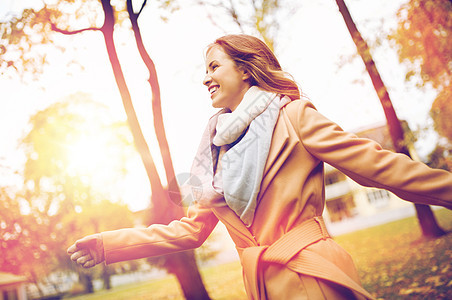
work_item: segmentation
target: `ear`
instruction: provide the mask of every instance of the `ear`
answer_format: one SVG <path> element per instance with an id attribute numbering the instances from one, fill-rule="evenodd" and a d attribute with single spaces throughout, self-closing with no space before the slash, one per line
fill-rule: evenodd
<path id="1" fill-rule="evenodd" d="M 243 72 L 242 80 L 244 81 L 248 81 L 251 77 L 250 73 L 246 70 L 247 69 L 242 68 L 242 74 Z"/>

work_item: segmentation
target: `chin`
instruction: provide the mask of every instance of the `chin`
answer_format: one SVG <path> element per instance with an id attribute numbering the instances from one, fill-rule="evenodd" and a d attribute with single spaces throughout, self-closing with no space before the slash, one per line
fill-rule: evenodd
<path id="1" fill-rule="evenodd" d="M 221 104 L 221 102 L 213 100 L 212 103 L 212 107 L 217 108 L 224 108 L 225 106 Z"/>

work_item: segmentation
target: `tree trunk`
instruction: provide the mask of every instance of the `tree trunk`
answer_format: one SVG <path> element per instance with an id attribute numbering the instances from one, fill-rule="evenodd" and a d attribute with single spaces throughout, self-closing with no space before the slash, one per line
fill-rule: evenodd
<path id="1" fill-rule="evenodd" d="M 168 186 L 172 203 L 166 203 L 152 197 L 154 209 L 158 206 L 158 211 L 173 211 L 178 219 L 184 215 L 183 207 L 175 204 L 181 203 L 181 197 L 179 187 L 177 183 L 164 127 L 161 105 L 161 99 L 160 90 L 157 73 L 153 61 L 145 48 L 142 40 L 141 33 L 138 23 L 138 18 L 145 4 L 144 1 L 139 13 L 135 13 L 133 9 L 132 0 L 127 0 L 127 8 L 135 38 L 136 44 L 142 59 L 149 72 L 149 82 L 152 92 L 152 107 L 155 133 L 158 141 L 165 169 Z M 181 253 L 177 253 L 166 257 L 166 263 L 167 269 L 176 276 L 182 289 L 184 294 L 187 299 L 210 299 L 200 276 L 193 249 Z M 167 224 L 174 219 L 170 218 L 164 220 L 156 220 L 154 216 L 152 223 L 160 223 Z"/>
<path id="2" fill-rule="evenodd" d="M 85 289 L 85 293 L 94 293 L 94 288 L 92 279 L 92 275 L 88 273 L 86 273 L 82 270 L 83 271 L 79 271 L 79 282 L 83 285 Z"/>
<path id="3" fill-rule="evenodd" d="M 432 210 L 431 210 L 430 206 L 424 205 L 415 205 L 416 211 L 418 217 L 418 221 L 420 225 L 422 232 L 424 238 L 428 239 L 432 238 L 436 238 L 446 234 L 444 230 L 438 226 L 437 222 Z"/>
<path id="4" fill-rule="evenodd" d="M 107 290 L 111 289 L 111 271 L 109 267 L 104 264 L 102 266 L 102 272 L 103 288 Z"/>
<path id="5" fill-rule="evenodd" d="M 158 223 L 167 224 L 175 219 L 180 219 L 183 215 L 183 208 L 175 204 L 181 201 L 174 202 L 170 201 L 169 194 L 163 188 L 148 147 L 144 138 L 140 127 L 132 104 L 131 99 L 119 61 L 114 43 L 113 34 L 115 20 L 112 7 L 109 0 L 101 0 L 105 16 L 104 23 L 101 30 L 104 36 L 107 50 L 117 84 L 120 92 L 137 149 L 140 154 L 151 184 L 152 193 L 151 204 L 154 213 L 150 224 Z M 137 21 L 137 15 L 134 15 L 130 0 L 127 3 L 131 21 L 134 27 L 135 36 L 140 53 L 150 73 L 150 77 L 149 81 L 151 85 L 153 97 L 152 101 L 154 114 L 155 129 L 161 151 L 165 165 L 165 170 L 167 175 L 168 183 L 174 181 L 174 171 L 164 130 L 161 109 L 159 88 L 155 68 L 152 61 L 144 48 L 138 26 Z M 201 278 L 192 251 L 191 255 L 183 254 L 179 253 L 172 255 L 172 259 L 168 260 L 166 265 L 171 268 L 178 279 L 185 296 L 189 299 L 209 299 Z M 177 194 L 180 195 L 177 187 Z"/>
<path id="6" fill-rule="evenodd" d="M 371 79 L 373 85 L 382 105 L 386 118 L 391 138 L 396 152 L 402 153 L 411 157 L 407 148 L 404 142 L 404 134 L 403 129 L 398 119 L 389 96 L 389 94 L 383 82 L 371 55 L 367 44 L 362 37 L 355 24 L 349 12 L 344 0 L 336 0 L 340 12 L 343 17 L 349 32 L 365 65 L 367 71 Z M 424 237 L 438 237 L 446 233 L 438 225 L 431 209 L 428 205 L 414 204 L 416 209 L 418 219 Z"/>
<path id="7" fill-rule="evenodd" d="M 38 282 L 38 278 L 33 270 L 30 271 L 31 277 L 31 282 L 34 283 L 34 284 L 38 291 L 39 296 L 42 297 L 44 294 Z"/>
<path id="8" fill-rule="evenodd" d="M 206 300 L 210 299 L 210 298 L 206 290 L 196 264 L 196 260 L 193 251 L 185 251 L 178 253 L 168 255 L 165 264 L 166 267 L 169 272 L 175 275 L 186 299 L 193 300 Z"/>
<path id="9" fill-rule="evenodd" d="M 175 180 L 175 174 L 174 169 L 166 136 L 163 119 L 162 112 L 160 90 L 157 74 L 154 63 L 145 48 L 142 40 L 141 33 L 138 23 L 138 19 L 141 9 L 139 13 L 134 13 L 132 2 L 132 0 L 127 0 L 127 8 L 135 38 L 137 48 L 143 61 L 149 72 L 149 77 L 148 81 L 152 92 L 152 99 L 151 99 L 155 132 L 159 145 L 165 170 L 168 185 L 172 185 L 170 188 L 171 193 L 170 197 L 173 202 L 178 203 L 182 202 L 179 188 Z M 183 213 L 182 207 L 179 211 L 182 217 Z M 146 3 L 144 1 L 142 9 Z M 173 186 L 172 183 L 176 183 Z"/>
<path id="10" fill-rule="evenodd" d="M 113 35 L 114 25 L 115 22 L 113 9 L 109 0 L 103 0 L 101 1 L 104 13 L 104 24 L 100 30 L 103 34 L 109 58 L 113 71 L 114 75 L 123 103 L 136 148 L 139 153 L 148 176 L 151 186 L 153 197 L 165 201 L 167 197 L 167 193 L 164 190 L 158 175 L 154 162 L 150 153 L 149 148 L 143 135 L 132 103 L 131 98 L 119 61 L 114 43 Z"/>
<path id="11" fill-rule="evenodd" d="M 164 259 L 163 266 L 168 272 L 175 275 L 186 299 L 210 299 L 199 272 L 193 249 L 181 252 L 165 255 L 162 258 Z M 171 201 L 166 201 L 158 204 L 159 206 L 159 210 L 154 209 L 154 207 L 150 209 L 147 221 L 148 224 L 167 224 L 171 222 L 170 218 L 171 214 L 164 214 L 172 211 L 176 205 Z"/>

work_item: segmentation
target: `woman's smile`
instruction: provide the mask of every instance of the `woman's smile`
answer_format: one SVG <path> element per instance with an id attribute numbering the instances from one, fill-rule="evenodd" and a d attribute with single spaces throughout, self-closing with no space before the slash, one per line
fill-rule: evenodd
<path id="1" fill-rule="evenodd" d="M 208 88 L 208 89 L 211 95 L 212 100 L 214 96 L 215 95 L 219 88 L 219 86 L 217 85 L 213 85 Z"/>

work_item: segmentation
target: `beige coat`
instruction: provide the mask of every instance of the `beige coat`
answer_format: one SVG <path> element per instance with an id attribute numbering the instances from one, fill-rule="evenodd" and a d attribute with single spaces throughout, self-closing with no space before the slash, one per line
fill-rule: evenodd
<path id="1" fill-rule="evenodd" d="M 323 162 L 329 163 L 362 185 L 383 188 L 391 191 L 400 197 L 416 203 L 439 205 L 452 209 L 452 174 L 442 170 L 434 170 L 403 155 L 384 150 L 374 141 L 358 138 L 352 134 L 344 132 L 335 124 L 318 113 L 309 101 L 295 100 L 282 109 L 274 131 L 269 156 L 266 164 L 254 220 L 250 228 L 246 228 L 234 212 L 226 207 L 212 209 L 195 205 L 189 208 L 187 217 L 166 226 L 154 225 L 144 229 L 124 229 L 102 233 L 107 263 L 159 255 L 198 247 L 205 241 L 219 220 L 224 223 L 237 247 L 244 270 L 244 282 L 249 299 L 333 299 L 372 298 L 361 286 L 355 267 L 349 255 L 326 234 L 321 217 L 325 204 L 324 191 Z"/>

